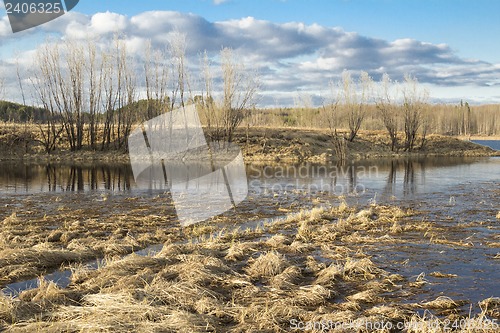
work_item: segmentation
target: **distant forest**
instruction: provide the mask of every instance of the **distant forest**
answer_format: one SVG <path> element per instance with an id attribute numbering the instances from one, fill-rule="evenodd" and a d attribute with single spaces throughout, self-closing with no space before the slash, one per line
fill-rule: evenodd
<path id="1" fill-rule="evenodd" d="M 23 123 L 27 121 L 42 122 L 46 120 L 48 113 L 46 109 L 37 107 L 27 106 L 11 102 L 5 101 L 0 101 L 0 121 L 7 122 L 18 122 Z"/>
<path id="2" fill-rule="evenodd" d="M 50 113 L 46 109 L 38 107 L 31 106 L 27 106 L 20 104 L 12 102 L 0 100 L 0 122 L 22 123 L 27 122 L 38 124 L 44 123 L 49 119 Z M 136 109 L 138 114 L 143 109 L 146 102 L 145 100 L 142 100 L 132 103 L 131 107 Z M 89 119 L 90 114 L 84 112 L 84 117 Z M 105 114 L 101 114 L 101 118 L 105 119 L 106 115 Z"/>
<path id="3" fill-rule="evenodd" d="M 429 104 L 425 114 L 430 118 L 428 134 L 457 135 L 500 135 L 500 105 L 489 105 L 469 106 L 466 102 L 457 105 L 449 104 L 435 105 Z M 325 120 L 321 108 L 290 108 L 255 109 L 248 112 L 243 124 L 254 126 L 294 127 L 315 128 L 328 128 L 328 124 Z M 28 106 L 6 101 L 0 101 L 0 122 L 9 122 L 22 123 L 26 122 L 42 124 L 47 121 L 49 113 L 46 109 L 38 107 Z M 362 128 L 368 130 L 384 130 L 384 126 L 373 105 L 368 112 Z M 147 109 L 147 100 L 140 100 L 133 103 L 130 107 L 137 116 L 136 120 L 147 118 L 143 111 Z M 348 128 L 346 111 L 339 110 L 340 118 L 346 121 L 340 121 L 339 127 Z M 89 113 L 84 113 L 85 118 L 90 117 Z M 106 115 L 101 113 L 100 118 L 104 119 Z"/>

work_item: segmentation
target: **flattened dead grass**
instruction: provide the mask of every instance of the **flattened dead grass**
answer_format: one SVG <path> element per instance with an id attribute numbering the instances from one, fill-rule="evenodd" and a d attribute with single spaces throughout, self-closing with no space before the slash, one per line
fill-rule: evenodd
<path id="1" fill-rule="evenodd" d="M 251 278 L 256 279 L 267 278 L 271 278 L 283 272 L 285 268 L 289 265 L 284 255 L 281 254 L 275 251 L 271 251 L 261 255 L 256 259 L 251 261 L 246 271 Z"/>
<path id="2" fill-rule="evenodd" d="M 431 318 L 414 316 L 415 310 L 458 311 L 461 301 L 442 297 L 429 302 L 402 305 L 398 303 L 413 292 L 415 286 L 425 285 L 425 274 L 410 280 L 381 268 L 367 253 L 371 246 L 394 243 L 409 230 L 423 232 L 434 230 L 431 223 L 422 229 L 422 222 L 408 219 L 414 212 L 394 207 L 373 205 L 359 211 L 342 201 L 340 206 L 303 211 L 258 230 L 239 230 L 212 233 L 213 229 L 201 227 L 191 232 L 200 236 L 194 241 L 173 242 L 165 233 L 150 230 L 143 235 L 132 227 L 123 225 L 102 237 L 114 238 L 92 245 L 90 239 L 80 237 L 83 226 L 78 223 L 69 223 L 62 233 L 46 232 L 50 239 L 12 255 L 1 253 L 0 268 L 11 274 L 17 269 L 34 268 L 25 275 L 39 273 L 39 267 L 25 264 L 36 261 L 33 256 L 52 251 L 93 254 L 95 250 L 107 256 L 95 270 L 76 263 L 80 258 L 66 258 L 73 273 L 70 286 L 62 288 L 41 279 L 38 287 L 21 293 L 17 299 L 0 296 L 0 330 L 28 332 L 227 332 L 281 332 L 290 330 L 290 320 L 315 321 L 329 320 L 339 323 L 353 324 L 387 320 L 428 323 Z M 168 238 L 161 252 L 145 256 L 123 254 L 143 245 L 155 235 Z M 489 315 L 498 314 L 498 301 L 491 299 L 482 302 L 483 311 Z M 19 214 L 4 219 L 15 230 Z M 155 218 L 148 218 L 149 227 L 155 227 Z"/>

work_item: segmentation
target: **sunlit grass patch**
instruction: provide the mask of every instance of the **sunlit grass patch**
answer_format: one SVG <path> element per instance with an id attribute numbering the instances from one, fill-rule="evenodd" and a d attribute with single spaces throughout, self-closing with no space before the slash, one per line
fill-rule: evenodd
<path id="1" fill-rule="evenodd" d="M 455 278 L 459 276 L 455 274 L 446 273 L 443 273 L 438 271 L 434 272 L 429 273 L 429 276 L 435 277 L 438 278 Z"/>
<path id="2" fill-rule="evenodd" d="M 275 251 L 271 251 L 261 255 L 256 259 L 251 261 L 249 265 L 246 270 L 250 277 L 255 279 L 266 278 L 271 278 L 283 272 L 284 270 L 289 264 L 285 257 L 281 254 Z"/>

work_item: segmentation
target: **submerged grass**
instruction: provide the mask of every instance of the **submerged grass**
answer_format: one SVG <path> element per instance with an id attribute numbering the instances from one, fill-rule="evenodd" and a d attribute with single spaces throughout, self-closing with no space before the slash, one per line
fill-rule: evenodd
<path id="1" fill-rule="evenodd" d="M 403 323 L 409 327 L 405 332 L 441 332 L 447 318 L 462 318 L 478 324 L 499 315 L 499 300 L 493 297 L 480 303 L 483 312 L 478 316 L 468 317 L 458 314 L 462 301 L 441 297 L 428 302 L 414 303 L 403 302 L 426 284 L 425 273 L 414 279 L 407 279 L 381 267 L 368 253 L 372 247 L 400 242 L 405 233 L 420 233 L 421 239 L 430 243 L 433 234 L 437 234 L 433 224 L 412 219 L 413 211 L 373 204 L 361 210 L 348 206 L 344 201 L 338 206 L 303 210 L 257 230 L 242 230 L 216 232 L 209 226 L 192 228 L 183 235 L 174 231 L 170 234 L 158 232 L 155 218 L 148 218 L 148 229 L 141 230 L 140 219 L 128 225 L 121 224 L 109 234 L 98 235 L 98 228 L 90 229 L 91 235 L 77 233 L 69 242 L 50 231 L 52 241 L 46 241 L 8 252 L 0 254 L 0 266 L 9 281 L 14 279 L 16 268 L 31 267 L 30 274 L 39 274 L 49 262 L 78 261 L 76 256 L 102 254 L 107 257 L 95 271 L 73 262 L 71 282 L 66 289 L 41 279 L 37 288 L 22 292 L 17 299 L 0 295 L 0 330 L 11 332 L 274 332 L 293 331 L 292 321 L 313 322 L 329 321 L 347 325 L 361 325 L 359 332 L 384 330 L 365 329 L 363 324 L 379 322 Z M 131 255 L 123 257 L 117 255 L 144 245 L 147 240 L 141 240 L 141 231 L 160 238 L 165 244 L 159 253 L 147 256 Z M 4 224 L 12 228 L 20 223 L 18 214 L 4 217 Z M 80 228 L 79 224 L 67 223 L 61 234 Z M 442 279 L 454 277 L 438 272 L 428 274 Z M 310 332 L 322 332 L 321 327 L 311 327 Z M 188 242 L 187 235 L 197 237 L 195 242 Z M 4 247 L 12 243 L 12 239 L 6 238 Z M 439 312 L 442 317 L 435 317 L 431 311 Z M 111 235 L 117 235 L 112 241 L 107 240 Z M 422 308 L 426 314 L 416 315 Z M 439 329 L 429 325 L 437 322 Z"/>

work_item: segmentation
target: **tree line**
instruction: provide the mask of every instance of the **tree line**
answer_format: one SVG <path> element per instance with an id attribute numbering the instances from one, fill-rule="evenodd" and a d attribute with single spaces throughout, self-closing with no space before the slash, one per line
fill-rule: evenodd
<path id="1" fill-rule="evenodd" d="M 201 77 L 194 80 L 190 74 L 185 52 L 185 37 L 177 33 L 163 50 L 155 49 L 149 42 L 142 55 L 142 61 L 138 62 L 130 53 L 125 42 L 117 37 L 111 45 L 103 46 L 94 41 L 79 43 L 72 41 L 56 42 L 50 41 L 40 46 L 36 54 L 34 70 L 28 74 L 39 108 L 21 107 L 15 112 L 10 104 L 8 121 L 31 121 L 38 127 L 43 147 L 47 153 L 54 152 L 63 140 L 73 152 L 89 146 L 92 150 L 127 150 L 127 139 L 134 125 L 190 103 L 196 103 L 200 116 L 207 125 L 207 136 L 210 141 L 231 140 L 235 129 L 243 120 L 246 109 L 251 108 L 259 84 L 257 76 L 235 60 L 232 49 L 223 48 L 218 58 L 219 68 L 214 68 L 213 61 L 206 53 L 200 56 Z M 202 81 L 197 97 L 193 95 L 192 85 Z M 216 95 L 214 87 L 216 79 L 221 82 L 222 92 Z M 212 75 L 215 70 L 220 75 Z"/>
<path id="2" fill-rule="evenodd" d="M 429 134 L 464 136 L 481 135 L 487 136 L 500 135 L 500 105 L 487 105 L 471 106 L 466 100 L 455 104 L 433 104 L 429 102 L 429 92 L 420 84 L 415 76 L 406 74 L 402 82 L 393 81 L 387 74 L 382 75 L 379 81 L 375 81 L 365 72 L 355 73 L 345 70 L 338 81 L 330 83 L 330 96 L 321 107 L 313 107 L 299 104 L 289 108 L 272 108 L 253 112 L 248 122 L 254 125 L 259 124 L 270 126 L 325 128 L 329 130 L 337 157 L 344 155 L 345 143 L 355 141 L 360 130 L 384 131 L 389 138 L 392 151 L 410 151 L 424 147 Z"/>

